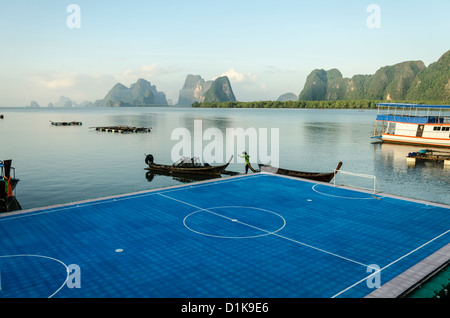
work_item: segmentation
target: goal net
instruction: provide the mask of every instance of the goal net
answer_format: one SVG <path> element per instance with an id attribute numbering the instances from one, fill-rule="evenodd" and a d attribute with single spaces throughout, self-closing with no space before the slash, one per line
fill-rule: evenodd
<path id="1" fill-rule="evenodd" d="M 370 191 L 374 193 L 382 192 L 377 180 L 376 176 L 372 175 L 356 173 L 340 170 L 339 170 L 335 176 L 333 180 L 334 186 L 346 186 Z"/>

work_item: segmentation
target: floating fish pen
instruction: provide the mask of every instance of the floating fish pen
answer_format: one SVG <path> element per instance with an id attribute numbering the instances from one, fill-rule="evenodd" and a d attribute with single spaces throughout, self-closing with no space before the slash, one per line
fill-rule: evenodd
<path id="1" fill-rule="evenodd" d="M 51 123 L 51 125 L 58 126 L 81 126 L 82 124 L 82 122 L 78 122 L 74 121 L 70 122 L 56 122 L 50 121 Z"/>
<path id="2" fill-rule="evenodd" d="M 151 132 L 151 128 L 140 127 L 120 126 L 110 126 L 106 127 L 90 127 L 93 128 L 97 131 L 101 131 L 119 133 L 147 133 Z"/>

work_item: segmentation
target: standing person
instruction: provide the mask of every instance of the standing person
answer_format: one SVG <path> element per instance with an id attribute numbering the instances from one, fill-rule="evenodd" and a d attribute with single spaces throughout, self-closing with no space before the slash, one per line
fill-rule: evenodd
<path id="1" fill-rule="evenodd" d="M 250 168 L 252 172 L 256 172 L 252 167 L 250 163 L 250 157 L 244 150 L 243 155 L 245 156 L 238 155 L 243 158 L 244 158 L 246 163 L 245 170 L 245 174 L 249 173 L 248 172 L 249 167 Z"/>

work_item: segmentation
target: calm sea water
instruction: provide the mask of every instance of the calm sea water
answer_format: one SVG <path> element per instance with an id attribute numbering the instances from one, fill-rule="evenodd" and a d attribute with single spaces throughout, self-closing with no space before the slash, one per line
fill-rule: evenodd
<path id="1" fill-rule="evenodd" d="M 151 107 L 147 108 L 85 108 L 81 109 L 41 108 L 0 108 L 0 112 L 5 118 L 0 120 L 0 159 L 13 159 L 16 175 L 21 180 L 17 187 L 16 196 L 24 209 L 102 197 L 181 184 L 183 180 L 161 175 L 149 176 L 144 160 L 146 154 L 153 154 L 157 163 L 172 163 L 171 150 L 180 141 L 170 139 L 175 128 L 187 128 L 194 135 L 194 120 L 202 120 L 202 130 L 215 127 L 225 134 L 227 128 L 259 129 L 266 128 L 270 137 L 271 128 L 279 128 L 279 166 L 297 170 L 326 172 L 334 170 L 340 160 L 344 163 L 341 170 L 376 176 L 380 188 L 383 192 L 442 203 L 450 204 L 450 170 L 444 168 L 442 163 L 418 164 L 414 167 L 407 167 L 405 158 L 408 152 L 418 151 L 422 147 L 372 144 L 370 137 L 374 127 L 376 111 L 299 109 L 200 109 L 169 107 Z M 89 127 L 123 125 L 153 128 L 151 133 L 141 134 L 122 134 L 99 132 Z M 337 180 L 351 185 L 372 186 L 372 180 L 346 176 Z M 83 126 L 52 126 L 49 121 L 81 121 Z M 233 161 L 227 170 L 244 173 L 244 164 Z M 245 149 L 236 149 L 235 155 L 240 153 Z M 207 145 L 209 141 L 203 141 L 203 146 Z"/>

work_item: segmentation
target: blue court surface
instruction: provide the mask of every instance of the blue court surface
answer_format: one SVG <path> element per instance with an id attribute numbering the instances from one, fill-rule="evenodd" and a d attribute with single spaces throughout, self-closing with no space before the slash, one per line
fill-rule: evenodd
<path id="1" fill-rule="evenodd" d="M 362 298 L 373 292 L 376 279 L 368 275 L 376 274 L 382 286 L 450 243 L 450 210 L 448 206 L 415 201 L 382 194 L 374 194 L 326 184 L 268 174 L 260 173 L 143 192 L 15 213 L 0 217 L 0 297 L 102 298 L 107 297 L 138 298 Z"/>

